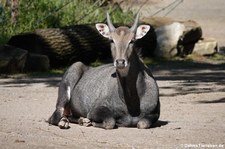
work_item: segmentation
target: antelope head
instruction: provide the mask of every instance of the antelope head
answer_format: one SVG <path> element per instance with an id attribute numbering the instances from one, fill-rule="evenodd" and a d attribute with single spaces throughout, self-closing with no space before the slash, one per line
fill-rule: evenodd
<path id="1" fill-rule="evenodd" d="M 116 66 L 117 71 L 121 72 L 129 69 L 131 55 L 134 49 L 134 45 L 133 44 L 136 40 L 141 38 L 146 35 L 146 33 L 150 30 L 150 26 L 148 25 L 142 25 L 138 26 L 139 14 L 136 15 L 136 18 L 132 27 L 130 28 L 125 26 L 121 26 L 117 28 L 115 28 L 111 21 L 109 14 L 107 12 L 107 24 L 101 23 L 96 24 L 97 29 L 101 35 L 107 38 L 111 41 L 111 50 L 112 56 L 114 63 L 115 68 Z"/>

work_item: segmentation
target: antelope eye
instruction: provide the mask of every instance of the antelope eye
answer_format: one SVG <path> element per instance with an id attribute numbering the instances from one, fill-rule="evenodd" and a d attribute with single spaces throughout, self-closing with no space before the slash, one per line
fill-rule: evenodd
<path id="1" fill-rule="evenodd" d="M 111 38 L 110 41 L 109 39 L 110 43 L 114 43 L 114 42 Z"/>

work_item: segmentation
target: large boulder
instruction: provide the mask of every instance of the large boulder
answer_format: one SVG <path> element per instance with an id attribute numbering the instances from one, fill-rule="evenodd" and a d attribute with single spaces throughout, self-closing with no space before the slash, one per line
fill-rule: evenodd
<path id="1" fill-rule="evenodd" d="M 195 44 L 196 43 L 201 39 L 202 35 L 202 30 L 199 24 L 194 21 L 190 20 L 186 21 L 180 21 L 174 20 L 170 18 L 164 17 L 145 17 L 141 19 L 142 23 L 145 23 L 150 24 L 154 27 L 156 31 L 157 41 L 157 48 L 155 54 L 156 56 L 163 57 L 167 57 L 165 58 L 171 57 L 177 55 L 183 56 L 188 54 L 192 52 Z"/>
<path id="2" fill-rule="evenodd" d="M 0 46 L 0 73 L 18 73 L 23 72 L 25 67 L 26 61 L 28 54 L 29 53 L 25 50 L 11 46 L 7 45 L 2 45 L 4 46 Z"/>

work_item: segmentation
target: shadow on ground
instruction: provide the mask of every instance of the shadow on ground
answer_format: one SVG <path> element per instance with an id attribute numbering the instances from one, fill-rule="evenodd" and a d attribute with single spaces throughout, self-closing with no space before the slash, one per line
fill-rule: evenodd
<path id="1" fill-rule="evenodd" d="M 164 126 L 168 124 L 169 122 L 170 121 L 165 121 L 159 120 L 151 126 L 151 128 L 155 128 Z"/>
<path id="2" fill-rule="evenodd" d="M 159 80 L 166 80 L 170 81 L 183 80 L 191 80 L 197 82 L 203 82 L 201 81 L 208 82 L 212 82 L 223 79 L 224 81 L 225 77 L 225 63 L 217 64 L 201 63 L 189 61 L 167 61 L 159 64 L 151 65 L 150 68 L 152 71 L 155 76 L 156 74 L 156 79 Z"/>
<path id="3" fill-rule="evenodd" d="M 150 66 L 151 71 L 152 70 L 153 74 L 158 82 L 163 82 L 161 86 L 160 87 L 161 90 L 171 90 L 171 92 L 163 92 L 159 95 L 161 96 L 175 96 L 179 95 L 196 94 L 204 93 L 217 92 L 225 92 L 225 88 L 223 86 L 225 83 L 225 63 L 217 64 L 201 63 L 190 61 L 168 61 L 158 64 Z M 175 85 L 169 85 L 171 86 L 164 85 L 166 81 L 173 81 Z"/>
<path id="4" fill-rule="evenodd" d="M 198 101 L 197 103 L 204 104 L 214 104 L 221 103 L 225 103 L 225 98 L 221 98 L 219 99 L 210 101 L 206 100 L 202 101 Z"/>
<path id="5" fill-rule="evenodd" d="M 174 91 L 166 94 L 164 93 L 159 94 L 162 96 L 171 96 L 184 95 L 193 93 L 197 94 L 201 93 L 218 92 L 225 92 L 225 88 L 221 86 L 225 85 L 225 63 L 219 64 L 200 63 L 191 61 L 165 61 L 160 63 L 149 66 L 153 73 L 157 81 L 162 82 L 171 81 L 178 82 L 171 86 L 161 85 L 160 88 L 162 90 L 172 90 Z M 46 84 L 46 86 L 50 87 L 54 86 L 57 87 L 60 81 L 63 74 L 49 74 L 43 73 L 45 74 L 39 74 L 31 75 L 24 77 L 15 77 L 15 79 L 9 77 L 11 79 L 6 79 L 5 81 L 1 81 L 1 84 L 5 85 L 5 87 L 15 87 L 28 86 L 32 84 L 38 83 L 42 83 Z M 0 76 L 0 80 L 8 77 L 7 76 Z"/>
<path id="6" fill-rule="evenodd" d="M 55 87 L 59 86 L 59 84 L 61 80 L 63 74 L 49 74 L 43 73 L 45 74 L 34 75 L 30 74 L 28 75 L 26 74 L 9 76 L 7 75 L 0 75 L 0 82 L 1 85 L 5 85 L 5 87 L 15 87 L 28 86 L 40 83 L 44 83 L 47 87 L 50 87 L 55 86 Z M 6 80 L 2 81 L 1 80 L 5 79 Z"/>

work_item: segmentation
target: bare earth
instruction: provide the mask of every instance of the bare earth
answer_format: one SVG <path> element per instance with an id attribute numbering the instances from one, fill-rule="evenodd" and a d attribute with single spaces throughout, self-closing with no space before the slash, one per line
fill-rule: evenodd
<path id="1" fill-rule="evenodd" d="M 152 71 L 157 81 L 160 88 L 161 114 L 159 121 L 153 128 L 145 130 L 140 130 L 136 128 L 120 128 L 112 130 L 104 130 L 99 128 L 89 127 L 85 127 L 74 124 L 70 124 L 71 128 L 67 130 L 62 130 L 54 126 L 50 126 L 45 122 L 52 113 L 55 107 L 58 85 L 61 76 L 36 76 L 17 79 L 9 78 L 0 78 L 0 148 L 32 149 L 39 148 L 126 148 L 161 148 L 214 148 L 225 148 L 225 63 L 219 64 L 206 64 L 194 62 L 186 62 L 176 61 L 174 62 L 166 62 L 151 66 Z M 224 5 L 225 0 L 183 0 L 185 5 L 180 5 L 177 10 L 178 13 L 173 12 L 170 16 L 176 16 L 180 18 L 191 19 L 192 17 L 198 19 L 203 26 L 205 30 L 206 35 L 218 38 L 221 45 L 225 45 L 224 36 L 225 32 L 224 25 L 224 16 L 225 12 Z M 218 19 L 211 17 L 216 14 L 219 15 Z M 205 2 L 205 7 L 201 4 Z"/>
<path id="2" fill-rule="evenodd" d="M 112 130 L 104 130 L 99 128 L 79 126 L 75 124 L 70 124 L 71 128 L 67 130 L 62 130 L 54 126 L 50 126 L 45 122 L 52 113 L 54 109 L 57 96 L 57 88 L 60 78 L 52 76 L 32 77 L 27 77 L 20 79 L 4 78 L 0 79 L 0 136 L 1 148 L 21 148 L 25 149 L 36 148 L 124 148 L 178 148 L 189 147 L 189 145 L 213 145 L 225 148 L 225 90 L 224 86 L 225 82 L 225 69 L 224 64 L 204 64 L 192 62 L 168 62 L 152 66 L 151 67 L 156 78 L 160 88 L 161 110 L 161 116 L 159 121 L 153 128 L 146 130 L 140 130 L 136 128 L 120 128 Z"/>

